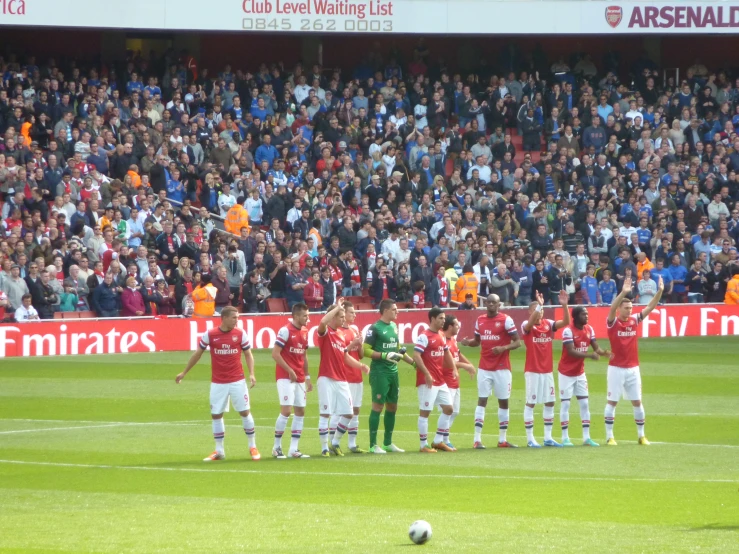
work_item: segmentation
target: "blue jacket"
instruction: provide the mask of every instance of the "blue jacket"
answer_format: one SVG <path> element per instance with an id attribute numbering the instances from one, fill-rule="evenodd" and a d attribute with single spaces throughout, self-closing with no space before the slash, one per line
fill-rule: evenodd
<path id="1" fill-rule="evenodd" d="M 277 150 L 274 146 L 262 144 L 257 149 L 255 155 L 255 162 L 259 165 L 264 160 L 268 161 L 270 169 L 273 165 L 274 159 L 278 157 L 279 154 Z"/>
<path id="2" fill-rule="evenodd" d="M 681 265 L 675 266 L 671 265 L 667 268 L 670 275 L 672 281 L 679 280 L 685 281 L 688 273 L 687 269 Z M 673 283 L 673 291 L 677 293 L 682 293 L 686 291 L 686 287 L 684 283 Z"/>
<path id="3" fill-rule="evenodd" d="M 120 305 L 118 292 L 115 289 L 115 283 L 112 283 L 110 287 L 104 282 L 95 287 L 92 297 L 92 306 L 95 312 L 100 316 L 103 311 L 111 311 L 118 310 Z"/>

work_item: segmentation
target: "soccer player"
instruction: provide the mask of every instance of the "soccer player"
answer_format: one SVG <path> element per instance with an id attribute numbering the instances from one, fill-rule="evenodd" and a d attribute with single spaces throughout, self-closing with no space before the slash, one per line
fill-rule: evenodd
<path id="1" fill-rule="evenodd" d="M 459 332 L 461 325 L 458 319 L 453 315 L 446 315 L 442 330 L 448 347 L 454 361 L 456 368 L 445 363 L 443 368 L 444 376 L 444 380 L 449 390 L 452 406 L 452 413 L 449 418 L 449 431 L 459 413 L 461 400 L 459 382 L 459 373 L 458 368 L 463 368 L 468 372 L 471 378 L 475 378 L 475 369 L 471 362 L 460 352 L 456 339 L 456 337 Z M 444 443 L 451 448 L 452 451 L 457 451 L 451 442 L 449 434 L 444 436 Z M 439 408 L 441 412 L 440 404 Z"/>
<path id="2" fill-rule="evenodd" d="M 336 456 L 343 456 L 339 443 L 351 422 L 353 415 L 351 393 L 346 379 L 345 365 L 369 374 L 369 368 L 350 356 L 347 350 L 347 343 L 342 328 L 345 322 L 345 311 L 343 307 L 343 299 L 340 298 L 335 305 L 331 306 L 319 323 L 316 342 L 320 349 L 319 376 L 317 382 L 319 402 L 319 434 L 322 450 L 321 456 L 330 457 L 328 441 L 329 435 L 329 419 L 333 413 L 341 415 L 330 449 Z"/>
<path id="3" fill-rule="evenodd" d="M 558 367 L 558 379 L 560 394 L 560 418 L 562 433 L 562 443 L 564 447 L 574 446 L 569 437 L 569 411 L 572 394 L 574 393 L 579 403 L 583 432 L 583 446 L 600 446 L 590 438 L 590 415 L 587 379 L 584 370 L 584 359 L 598 360 L 602 356 L 610 356 L 610 351 L 604 350 L 598 345 L 594 330 L 588 323 L 589 316 L 587 308 L 583 306 L 577 306 L 572 309 L 571 324 L 563 330 L 563 348 Z M 587 352 L 592 344 L 593 352 Z"/>
<path id="4" fill-rule="evenodd" d="M 309 316 L 309 309 L 304 303 L 296 303 L 292 309 L 292 319 L 279 330 L 272 351 L 272 357 L 276 364 L 276 382 L 280 405 L 280 412 L 275 425 L 275 437 L 272 456 L 278 459 L 287 459 L 282 449 L 282 438 L 290 416 L 294 410 L 294 416 L 291 428 L 291 440 L 288 456 L 292 458 L 309 458 L 307 454 L 302 454 L 299 449 L 299 441 L 303 430 L 307 393 L 313 391 L 307 363 L 308 333 L 306 326 Z"/>
<path id="5" fill-rule="evenodd" d="M 446 339 L 440 332 L 445 322 L 444 312 L 439 308 L 432 308 L 428 313 L 429 327 L 415 340 L 413 358 L 416 364 L 417 372 L 416 386 L 418 391 L 419 409 L 418 428 L 420 440 L 420 453 L 435 453 L 439 450 L 450 452 L 454 451 L 444 442 L 444 438 L 449 432 L 449 419 L 453 411 L 450 393 L 444 379 L 444 365 L 450 366 L 456 371 L 454 360 L 446 343 Z M 430 447 L 428 443 L 428 419 L 430 412 L 437 402 L 443 412 L 439 417 L 435 439 Z"/>
<path id="6" fill-rule="evenodd" d="M 365 357 L 371 359 L 369 381 L 371 389 L 372 409 L 369 420 L 370 440 L 370 452 L 376 454 L 385 454 L 389 452 L 400 453 L 405 452 L 392 442 L 399 393 L 398 362 L 402 360 L 409 364 L 415 363 L 408 355 L 399 353 L 398 330 L 395 322 L 398 312 L 395 302 L 389 299 L 384 299 L 379 304 L 380 319 L 368 329 L 364 338 L 363 350 Z M 383 406 L 385 411 L 384 420 L 384 436 L 383 447 L 376 442 Z"/>
<path id="7" fill-rule="evenodd" d="M 176 378 L 177 385 L 198 362 L 207 348 L 211 348 L 212 379 L 210 390 L 210 403 L 213 433 L 217 449 L 203 461 L 210 462 L 225 459 L 224 441 L 225 429 L 223 414 L 227 409 L 229 398 L 235 410 L 239 412 L 247 439 L 252 460 L 257 461 L 261 457 L 256 445 L 254 420 L 250 412 L 250 405 L 244 372 L 240 359 L 242 351 L 248 369 L 251 389 L 255 386 L 254 361 L 246 331 L 236 328 L 238 321 L 238 309 L 228 306 L 221 311 L 221 326 L 205 332 L 201 337 L 197 348 L 184 369 Z"/>
<path id="8" fill-rule="evenodd" d="M 498 448 L 513 448 L 517 447 L 507 441 L 507 432 L 509 416 L 509 400 L 511 392 L 512 378 L 509 352 L 521 347 L 521 341 L 514 322 L 511 317 L 499 312 L 500 300 L 497 294 L 489 294 L 485 301 L 487 313 L 477 319 L 473 338 L 465 338 L 460 343 L 465 346 L 481 346 L 479 369 L 477 373 L 478 391 L 478 404 L 475 411 L 475 428 L 473 449 L 484 449 L 481 438 L 488 398 L 493 392 L 498 400 L 499 437 Z"/>
<path id="9" fill-rule="evenodd" d="M 632 279 L 625 278 L 622 290 L 611 305 L 607 321 L 607 329 L 612 351 L 607 373 L 607 402 L 605 410 L 606 444 L 612 446 L 617 445 L 613 433 L 616 406 L 621 397 L 631 401 L 638 435 L 638 445 L 650 445 L 644 434 L 645 413 L 641 398 L 641 381 L 638 354 L 638 341 L 637 330 L 639 325 L 654 309 L 660 301 L 664 288 L 663 280 L 660 276 L 657 292 L 646 307 L 638 314 L 632 315 L 633 305 L 628 296 L 632 290 Z"/>
<path id="10" fill-rule="evenodd" d="M 348 448 L 353 453 L 360 454 L 366 452 L 358 447 L 356 442 L 358 433 L 360 409 L 362 405 L 363 389 L 363 375 L 361 370 L 347 365 L 345 368 L 346 376 L 352 400 L 353 416 L 347 431 L 348 437 Z M 345 323 L 342 328 L 347 344 L 347 350 L 350 356 L 359 362 L 363 355 L 362 344 L 362 338 L 356 325 L 352 325 L 356 318 L 356 312 L 352 303 L 348 301 L 344 301 L 343 305 L 345 313 Z M 332 427 L 337 427 L 339 422 L 333 420 L 338 414 L 333 414 L 330 423 L 330 434 L 333 438 Z"/>
<path id="11" fill-rule="evenodd" d="M 531 448 L 542 448 L 534 437 L 534 409 L 536 405 L 543 403 L 544 435 L 544 447 L 563 447 L 552 438 L 555 395 L 553 372 L 553 339 L 556 331 L 570 324 L 570 316 L 567 304 L 569 295 L 562 289 L 559 294 L 559 301 L 564 311 L 564 319 L 557 321 L 543 318 L 544 299 L 541 293 L 537 292 L 535 301 L 530 304 L 528 320 L 521 325 L 523 339 L 526 346 L 526 355 L 524 372 L 526 393 L 526 402 L 524 410 L 524 420 L 527 438 L 527 446 Z"/>

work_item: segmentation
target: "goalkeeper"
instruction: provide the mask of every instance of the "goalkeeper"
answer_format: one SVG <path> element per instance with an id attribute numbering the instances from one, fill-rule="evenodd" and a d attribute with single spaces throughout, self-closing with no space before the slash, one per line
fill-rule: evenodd
<path id="1" fill-rule="evenodd" d="M 372 398 L 372 409 L 369 419 L 370 441 L 370 453 L 383 454 L 390 452 L 405 452 L 393 444 L 392 440 L 399 395 L 398 363 L 402 360 L 414 366 L 413 360 L 405 354 L 405 349 L 399 351 L 398 332 L 396 322 L 398 310 L 394 301 L 386 299 L 379 304 L 380 319 L 369 328 L 364 339 L 363 350 L 364 356 L 371 359 L 369 379 Z M 384 446 L 377 445 L 377 436 L 383 405 L 385 409 L 384 420 Z"/>

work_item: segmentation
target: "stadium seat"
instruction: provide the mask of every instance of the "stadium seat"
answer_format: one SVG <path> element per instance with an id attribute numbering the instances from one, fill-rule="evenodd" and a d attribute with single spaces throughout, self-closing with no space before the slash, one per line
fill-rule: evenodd
<path id="1" fill-rule="evenodd" d="M 360 311 L 365 310 L 370 311 L 374 309 L 374 308 L 371 303 L 359 303 L 355 305 L 355 309 Z"/>
<path id="2" fill-rule="evenodd" d="M 61 312 L 55 312 L 54 315 L 54 319 L 63 319 L 63 313 Z"/>
<path id="3" fill-rule="evenodd" d="M 426 301 L 424 305 L 424 308 L 432 308 L 433 306 L 432 302 L 428 301 Z"/>
<path id="4" fill-rule="evenodd" d="M 97 316 L 95 312 L 93 311 L 80 311 L 82 312 L 78 312 L 78 317 L 81 319 L 87 319 L 96 318 Z"/>
<path id="5" fill-rule="evenodd" d="M 273 298 L 266 298 L 267 311 L 271 313 L 284 313 L 288 312 L 288 308 L 287 303 L 285 299 Z"/>
<path id="6" fill-rule="evenodd" d="M 79 319 L 79 312 L 62 312 L 62 319 Z"/>

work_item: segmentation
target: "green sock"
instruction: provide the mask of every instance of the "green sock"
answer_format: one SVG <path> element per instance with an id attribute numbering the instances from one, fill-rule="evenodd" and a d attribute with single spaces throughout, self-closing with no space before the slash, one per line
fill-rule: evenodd
<path id="1" fill-rule="evenodd" d="M 369 417 L 370 448 L 377 444 L 377 435 L 379 428 L 381 412 L 372 410 Z"/>
<path id="2" fill-rule="evenodd" d="M 392 436 L 394 428 L 395 423 L 396 413 L 386 410 L 384 416 L 384 426 L 385 430 L 384 435 L 384 445 L 388 446 L 392 444 Z"/>

